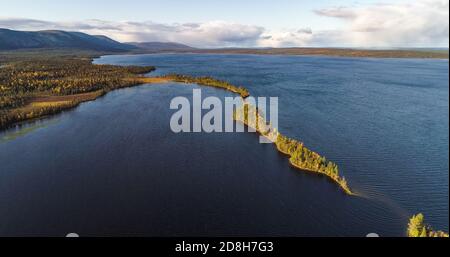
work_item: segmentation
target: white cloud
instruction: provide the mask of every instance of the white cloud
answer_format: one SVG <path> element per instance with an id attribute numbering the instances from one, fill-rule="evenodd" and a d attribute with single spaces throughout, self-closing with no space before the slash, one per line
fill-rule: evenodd
<path id="1" fill-rule="evenodd" d="M 81 22 L 54 22 L 16 18 L 0 18 L 0 27 L 22 30 L 46 30 L 51 29 L 75 31 L 79 31 L 91 34 L 98 34 L 105 35 L 122 42 L 146 42 L 151 41 L 174 42 L 178 42 L 200 47 L 237 46 L 254 46 L 266 29 L 261 27 L 220 21 L 214 21 L 202 23 L 170 24 L 164 24 L 152 22 L 113 22 L 97 20 L 89 20 Z"/>
<path id="2" fill-rule="evenodd" d="M 327 8 L 315 11 L 316 15 L 344 21 L 344 27 L 339 30 L 327 31 L 312 31 L 309 27 L 280 30 L 271 30 L 258 26 L 221 21 L 213 21 L 201 23 L 167 24 L 152 22 L 132 22 L 128 21 L 114 22 L 98 20 L 92 20 L 68 22 L 55 22 L 29 19 L 13 18 L 0 18 L 0 27 L 22 30 L 34 30 L 55 29 L 85 32 L 89 34 L 102 34 L 122 42 L 167 41 L 184 43 L 196 47 L 255 47 L 333 46 L 376 47 L 435 46 L 448 46 L 449 39 L 449 0 L 416 0 L 415 2 L 398 4 L 377 4 L 362 6 L 343 6 Z"/>
<path id="3" fill-rule="evenodd" d="M 334 38 L 337 44 L 363 47 L 366 46 L 376 47 L 403 46 L 448 46 L 449 40 L 449 0 L 417 0 L 419 1 L 401 4 L 379 4 L 362 7 L 341 7 L 329 8 L 315 11 L 318 15 L 341 19 L 348 25 L 341 32 L 334 31 L 335 37 L 331 35 L 330 39 Z"/>
<path id="4" fill-rule="evenodd" d="M 288 47 L 303 46 L 308 45 L 311 40 L 312 40 L 314 36 L 312 30 L 309 28 L 305 28 L 303 29 L 283 31 L 269 31 L 263 34 L 257 42 L 257 46 L 268 47 Z"/>

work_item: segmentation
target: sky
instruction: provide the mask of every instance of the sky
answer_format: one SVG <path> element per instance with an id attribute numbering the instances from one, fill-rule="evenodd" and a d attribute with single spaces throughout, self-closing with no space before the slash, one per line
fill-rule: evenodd
<path id="1" fill-rule="evenodd" d="M 55 29 L 85 32 L 89 34 L 102 34 L 122 42 L 143 42 L 156 41 L 184 43 L 196 47 L 282 47 L 305 46 L 364 47 L 448 47 L 449 39 L 449 0 L 343 0 L 339 1 L 323 0 L 306 1 L 302 0 L 183 0 L 85 0 L 71 1 L 49 0 L 0 0 L 0 28 L 5 28 L 29 31 Z"/>

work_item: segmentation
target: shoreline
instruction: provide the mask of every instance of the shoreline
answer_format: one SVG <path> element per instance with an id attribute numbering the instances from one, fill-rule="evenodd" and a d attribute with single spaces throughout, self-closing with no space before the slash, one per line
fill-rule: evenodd
<path id="1" fill-rule="evenodd" d="M 15 115 L 20 115 L 19 119 L 4 126 L 0 126 L 0 132 L 3 132 L 14 127 L 26 125 L 26 123 L 50 117 L 57 114 L 74 109 L 83 103 L 94 101 L 117 89 L 122 89 L 149 84 L 156 84 L 172 82 L 167 79 L 144 77 L 137 77 L 133 78 L 124 79 L 126 80 L 130 79 L 130 81 L 139 82 L 139 83 L 128 86 L 121 87 L 111 90 L 105 90 L 103 89 L 87 93 L 59 96 L 37 96 L 26 105 L 12 110 L 10 111 Z"/>

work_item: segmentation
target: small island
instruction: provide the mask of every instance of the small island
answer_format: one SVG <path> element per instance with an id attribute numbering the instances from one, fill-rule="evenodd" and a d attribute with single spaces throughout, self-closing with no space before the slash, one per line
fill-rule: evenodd
<path id="1" fill-rule="evenodd" d="M 421 213 L 418 214 L 413 216 L 410 220 L 407 230 L 407 236 L 410 237 L 449 237 L 449 234 L 445 232 L 441 231 L 437 231 L 433 230 L 433 228 L 425 223 L 424 219 L 424 215 Z"/>

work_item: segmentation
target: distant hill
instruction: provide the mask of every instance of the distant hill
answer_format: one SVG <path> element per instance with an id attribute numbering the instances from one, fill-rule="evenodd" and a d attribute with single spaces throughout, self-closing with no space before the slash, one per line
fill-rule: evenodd
<path id="1" fill-rule="evenodd" d="M 105 36 L 94 36 L 79 32 L 71 32 L 51 30 L 31 32 L 27 31 L 17 31 L 6 29 L 0 29 L 0 50 L 32 49 L 45 48 L 73 48 L 86 50 L 105 51 L 126 51 L 135 49 L 137 47 L 130 45 L 121 43 L 113 40 Z"/>
<path id="2" fill-rule="evenodd" d="M 136 42 L 130 42 L 132 43 L 127 43 L 127 44 L 135 46 L 143 50 L 150 51 L 158 52 L 161 51 L 185 51 L 194 50 L 195 48 L 182 44 L 178 43 L 170 42 L 144 42 L 140 43 Z"/>

